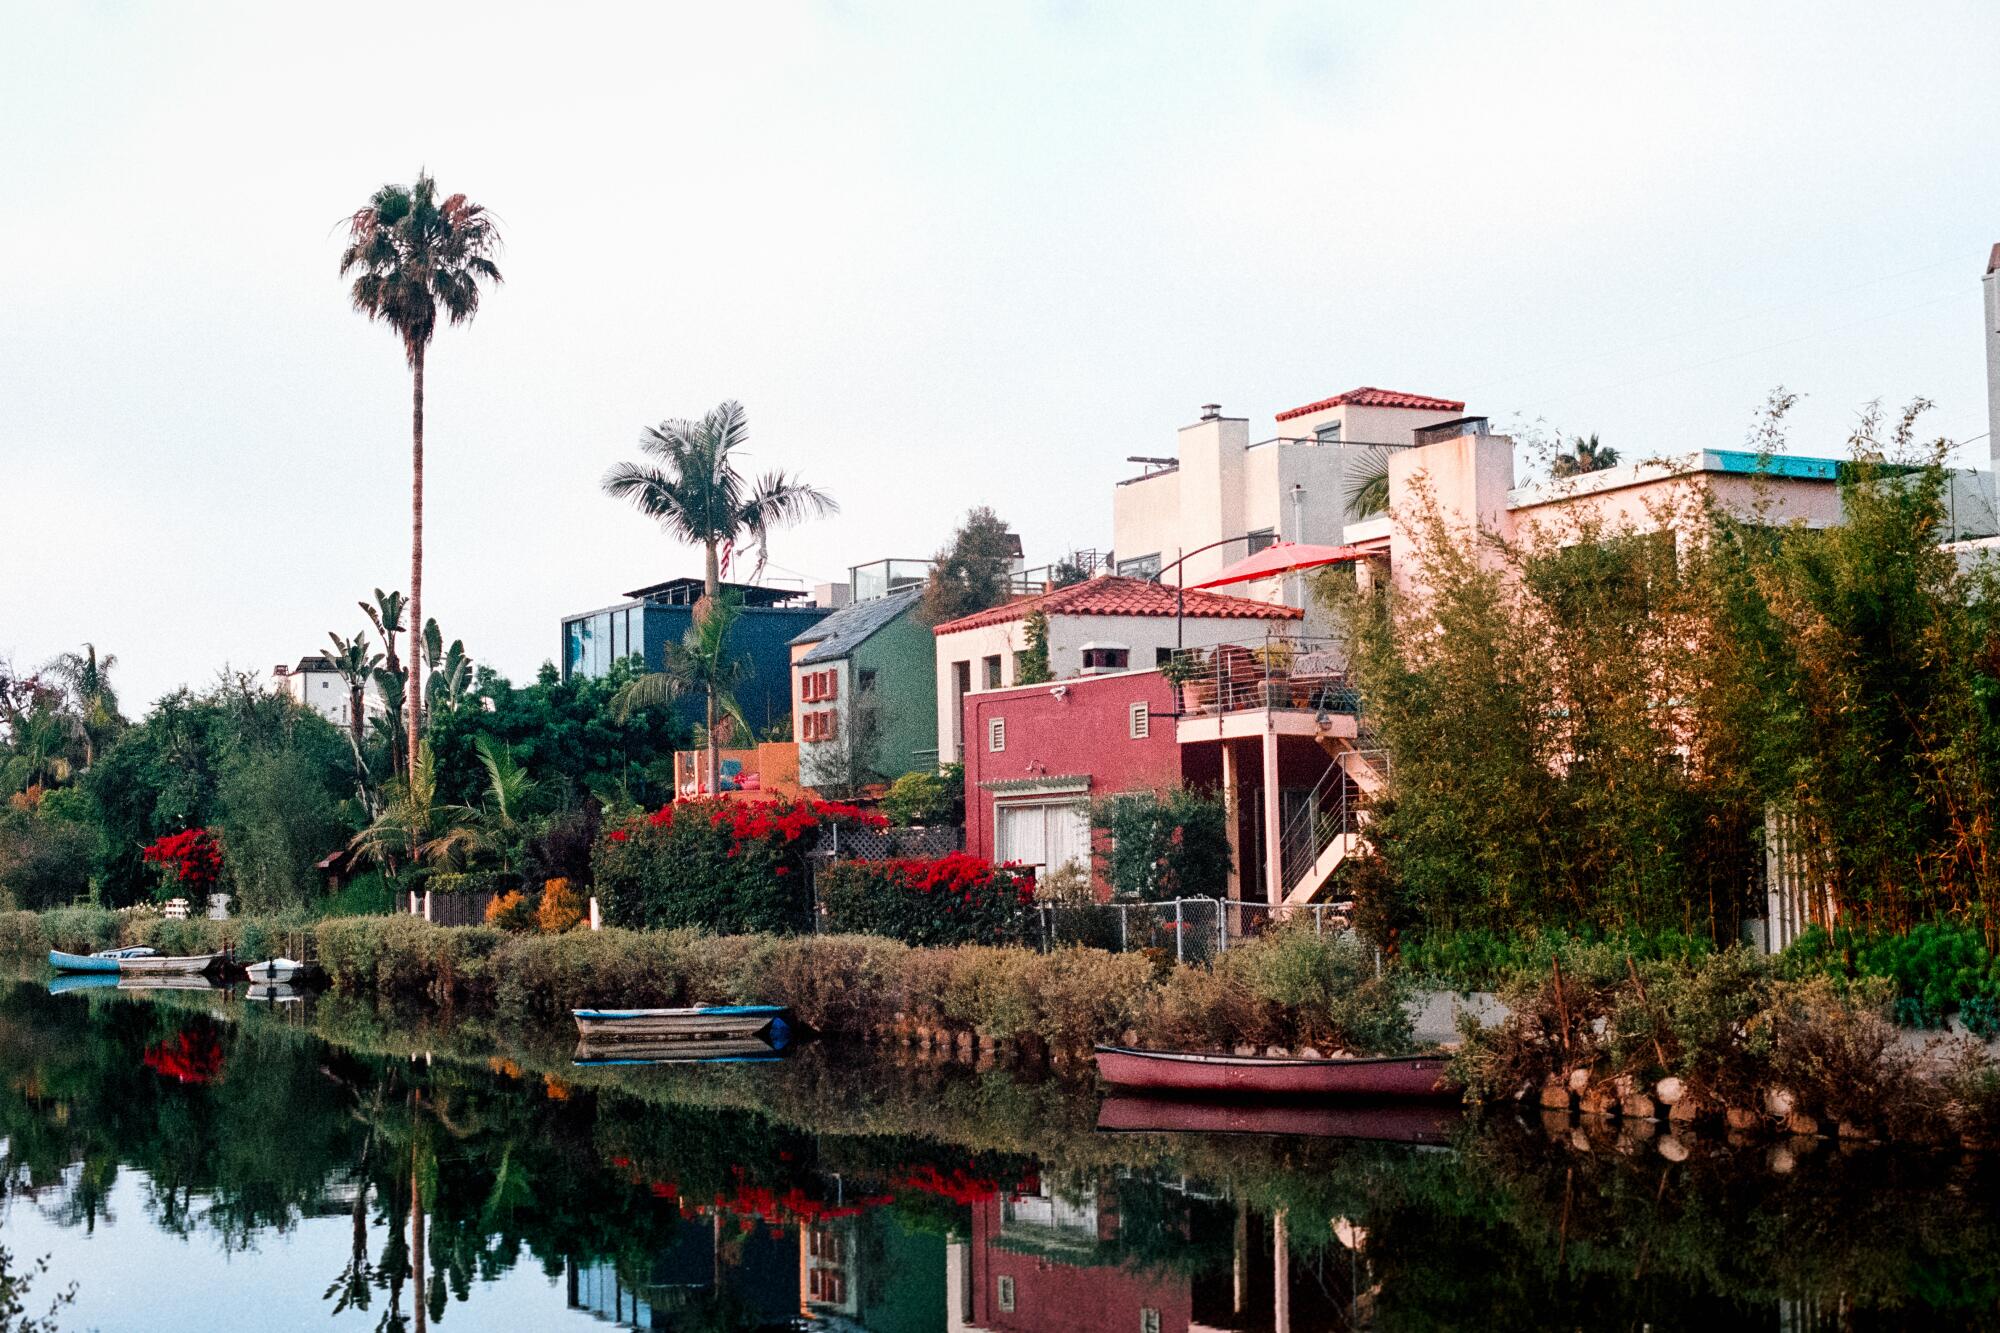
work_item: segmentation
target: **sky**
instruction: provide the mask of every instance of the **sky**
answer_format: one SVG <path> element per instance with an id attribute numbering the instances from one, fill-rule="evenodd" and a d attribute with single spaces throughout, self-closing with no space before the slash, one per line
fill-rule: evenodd
<path id="1" fill-rule="evenodd" d="M 364 625 L 356 600 L 408 582 L 409 376 L 393 334 L 353 313 L 337 271 L 341 222 L 381 184 L 428 171 L 497 215 L 505 280 L 472 324 L 440 332 L 428 359 L 425 609 L 478 660 L 520 681 L 557 652 L 559 620 L 700 564 L 598 484 L 646 425 L 739 398 L 750 414 L 752 467 L 792 470 L 835 495 L 842 512 L 777 535 L 767 578 L 810 586 L 869 559 L 931 555 L 970 506 L 989 504 L 1023 536 L 1030 564 L 1110 543 L 1111 486 L 1213 401 L 1269 437 L 1274 413 L 1363 384 L 1452 397 L 1501 424 L 1599 436 L 1628 459 L 1740 445 L 1772 388 L 1799 391 L 1791 448 L 1836 455 L 1865 403 L 1933 399 L 1928 427 L 1986 466 L 1980 274 L 2000 230 L 1999 6 L 1068 2 L 577 6 L 0 2 L 0 655 L 25 670 L 88 641 L 113 654 L 126 712 L 229 668 L 267 672 Z"/>

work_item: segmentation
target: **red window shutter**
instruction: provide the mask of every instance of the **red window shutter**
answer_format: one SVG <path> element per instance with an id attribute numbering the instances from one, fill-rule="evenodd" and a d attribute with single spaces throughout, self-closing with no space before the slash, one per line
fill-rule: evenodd
<path id="1" fill-rule="evenodd" d="M 825 697 L 830 701 L 838 698 L 838 688 L 839 678 L 837 670 L 829 670 L 826 674 L 826 692 Z"/>
<path id="2" fill-rule="evenodd" d="M 827 740 L 833 739 L 837 733 L 837 711 L 830 709 L 823 712 L 822 716 Z"/>

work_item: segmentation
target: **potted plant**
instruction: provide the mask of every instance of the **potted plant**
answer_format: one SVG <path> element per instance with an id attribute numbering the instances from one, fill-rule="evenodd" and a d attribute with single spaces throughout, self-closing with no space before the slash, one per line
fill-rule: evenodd
<path id="1" fill-rule="evenodd" d="M 1197 652 L 1176 652 L 1159 667 L 1162 677 L 1177 688 L 1182 713 L 1199 713 L 1212 697 L 1214 685 L 1208 665 Z"/>

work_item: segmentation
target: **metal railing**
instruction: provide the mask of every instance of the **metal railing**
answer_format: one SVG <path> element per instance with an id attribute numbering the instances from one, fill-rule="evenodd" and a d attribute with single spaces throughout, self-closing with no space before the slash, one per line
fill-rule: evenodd
<path id="1" fill-rule="evenodd" d="M 1347 675 L 1345 643 L 1335 639 L 1273 634 L 1260 643 L 1240 643 L 1178 650 L 1169 663 L 1168 676 L 1179 683 L 1183 716 L 1201 716 L 1251 710 L 1279 708 L 1352 715 L 1360 712 L 1360 697 Z"/>

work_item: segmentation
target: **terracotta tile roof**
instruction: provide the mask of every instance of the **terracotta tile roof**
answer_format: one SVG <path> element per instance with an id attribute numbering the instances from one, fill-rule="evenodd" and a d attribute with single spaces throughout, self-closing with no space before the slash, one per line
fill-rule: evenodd
<path id="1" fill-rule="evenodd" d="M 1175 616 L 1177 591 L 1172 587 L 1133 577 L 1104 575 L 1039 596 L 1022 599 L 936 625 L 934 632 L 939 635 L 1019 620 L 1038 610 L 1048 615 Z M 1301 610 L 1256 600 L 1191 589 L 1185 593 L 1184 615 L 1193 618 L 1302 619 Z"/>
<path id="2" fill-rule="evenodd" d="M 1335 396 L 1279 413 L 1274 419 L 1284 421 L 1338 406 L 1353 406 L 1458 412 L 1465 408 L 1464 402 L 1363 386 Z"/>

